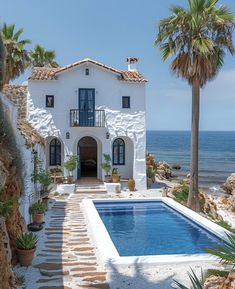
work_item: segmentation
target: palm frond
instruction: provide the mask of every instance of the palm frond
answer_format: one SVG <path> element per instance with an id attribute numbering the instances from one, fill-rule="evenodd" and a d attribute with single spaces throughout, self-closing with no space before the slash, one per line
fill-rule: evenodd
<path id="1" fill-rule="evenodd" d="M 230 234 L 232 235 L 227 234 L 228 242 L 223 241 L 222 239 L 221 244 L 222 245 L 216 246 L 213 248 L 206 248 L 206 251 L 211 254 L 218 257 L 223 264 L 229 264 L 235 266 L 235 235 Z"/>
<path id="2" fill-rule="evenodd" d="M 181 283 L 175 280 L 174 279 L 175 284 L 179 287 L 177 288 L 184 289 L 203 289 L 204 278 L 203 275 L 202 268 L 201 271 L 201 278 L 199 279 L 195 273 L 192 269 L 193 268 L 189 268 L 191 269 L 191 272 L 188 272 L 188 275 L 191 282 L 191 286 L 189 287 L 187 287 Z"/>

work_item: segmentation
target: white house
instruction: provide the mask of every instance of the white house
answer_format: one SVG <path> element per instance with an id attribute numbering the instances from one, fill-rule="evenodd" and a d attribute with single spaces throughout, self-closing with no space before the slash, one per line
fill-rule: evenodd
<path id="1" fill-rule="evenodd" d="M 28 80 L 27 118 L 30 123 L 46 141 L 46 161 L 48 169 L 62 165 L 69 155 L 78 155 L 80 164 L 74 174 L 75 179 L 88 176 L 103 180 L 104 174 L 101 167 L 104 152 L 112 157 L 112 166 L 119 169 L 120 177 L 126 179 L 132 177 L 136 180 L 136 189 L 146 189 L 146 166 L 145 162 L 146 144 L 145 103 L 145 91 L 146 81 L 136 68 L 138 58 L 128 58 L 128 70 L 119 70 L 90 59 L 85 59 L 64 67 L 56 68 L 34 68 Z"/>

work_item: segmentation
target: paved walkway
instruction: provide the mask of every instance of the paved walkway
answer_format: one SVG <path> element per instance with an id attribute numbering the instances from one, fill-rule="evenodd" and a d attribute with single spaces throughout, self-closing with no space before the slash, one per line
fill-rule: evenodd
<path id="1" fill-rule="evenodd" d="M 32 289 L 75 289 L 79 288 L 96 289 L 108 289 L 109 287 L 106 281 L 106 272 L 103 271 L 101 266 L 97 262 L 94 245 L 92 244 L 87 231 L 85 218 L 80 206 L 83 197 L 88 197 L 78 194 L 74 194 L 70 198 L 63 200 L 55 200 L 47 213 L 45 228 L 38 235 L 39 238 L 36 255 L 34 259 L 33 266 L 28 268 L 17 268 L 17 275 L 24 275 L 25 283 L 21 288 Z M 95 196 L 89 195 L 90 198 Z"/>
<path id="2" fill-rule="evenodd" d="M 110 289 L 107 279 L 107 275 L 102 266 L 98 261 L 96 250 L 97 250 L 87 231 L 87 226 L 84 214 L 81 207 L 81 203 L 84 198 L 121 198 L 126 197 L 130 198 L 137 197 L 155 197 L 162 194 L 155 190 L 150 190 L 141 194 L 135 193 L 127 193 L 108 195 L 105 193 L 76 193 L 68 197 L 53 199 L 50 202 L 49 210 L 46 214 L 44 229 L 38 233 L 38 239 L 37 249 L 32 266 L 27 268 L 18 266 L 15 269 L 17 276 L 23 276 L 24 282 L 23 286 L 18 286 L 19 289 L 80 289 Z M 118 274 L 115 273 L 115 277 L 119 279 Z"/>

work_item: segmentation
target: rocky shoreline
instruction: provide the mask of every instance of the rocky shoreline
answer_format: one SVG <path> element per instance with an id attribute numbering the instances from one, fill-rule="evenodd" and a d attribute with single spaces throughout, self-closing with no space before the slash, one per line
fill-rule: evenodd
<path id="1" fill-rule="evenodd" d="M 221 187 L 220 194 L 216 191 L 207 191 L 203 189 L 200 189 L 200 195 L 201 203 L 203 204 L 202 208 L 202 212 L 209 218 L 216 222 L 222 221 L 228 224 L 231 228 L 235 228 L 235 172 L 229 176 L 225 182 Z M 166 187 L 166 195 L 167 195 L 175 199 L 176 194 L 181 191 L 182 187 L 189 186 L 189 179 L 190 175 L 188 175 L 183 179 L 178 179 L 174 172 L 181 169 L 180 164 L 170 164 L 164 161 L 156 161 L 153 155 L 147 153 L 146 160 L 148 183 L 148 187 L 155 187 L 154 183 L 161 184 L 161 187 Z"/>

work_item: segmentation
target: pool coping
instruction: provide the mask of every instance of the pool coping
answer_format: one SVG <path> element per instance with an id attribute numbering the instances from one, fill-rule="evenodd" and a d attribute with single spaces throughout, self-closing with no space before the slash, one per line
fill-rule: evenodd
<path id="1" fill-rule="evenodd" d="M 142 202 L 161 201 L 185 216 L 218 237 L 226 241 L 227 240 L 227 236 L 230 232 L 195 212 L 178 203 L 172 199 L 167 197 L 157 197 L 155 198 L 125 198 L 119 199 L 115 198 L 111 199 L 87 199 L 83 200 L 83 204 L 88 221 L 88 224 L 98 248 L 99 254 L 105 267 L 108 267 L 114 265 L 130 265 L 132 264 L 145 265 L 169 264 L 176 263 L 204 261 L 216 261 L 218 258 L 209 254 L 197 254 L 157 255 L 121 257 L 111 239 L 108 232 L 95 207 L 94 202 L 98 203 L 100 202 L 104 203 L 121 202 Z"/>

